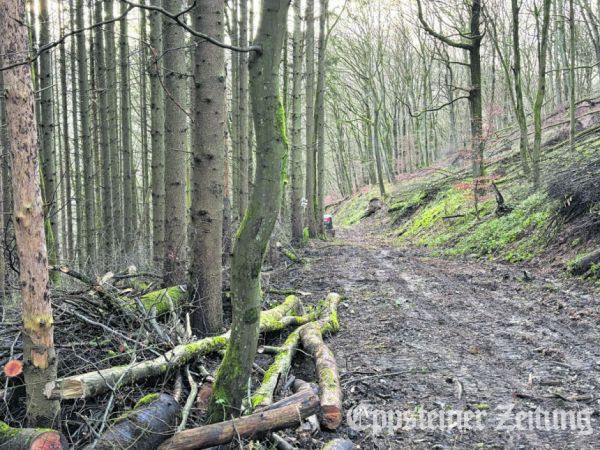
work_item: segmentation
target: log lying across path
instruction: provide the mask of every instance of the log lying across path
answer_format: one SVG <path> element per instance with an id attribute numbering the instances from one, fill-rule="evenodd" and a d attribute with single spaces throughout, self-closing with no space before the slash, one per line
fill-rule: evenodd
<path id="1" fill-rule="evenodd" d="M 114 367 L 58 379 L 45 385 L 45 396 L 52 399 L 77 399 L 90 398 L 115 388 L 119 383 L 123 385 L 133 383 L 143 379 L 160 375 L 168 370 L 180 367 L 197 357 L 225 348 L 229 339 L 229 332 L 218 336 L 208 337 L 194 342 L 179 345 L 159 357 L 130 365 Z M 297 296 L 289 296 L 282 304 L 270 310 L 261 313 L 260 322 L 260 332 L 278 331 L 292 325 L 302 325 L 316 319 L 314 314 L 299 316 L 287 315 L 294 313 L 301 303 Z"/>
<path id="2" fill-rule="evenodd" d="M 133 410 L 120 417 L 103 433 L 95 444 L 90 445 L 85 449 L 106 450 L 120 449 L 137 450 L 146 450 L 155 448 L 173 434 L 178 414 L 181 408 L 177 401 L 172 396 L 165 394 L 149 394 L 138 401 Z"/>
<path id="3" fill-rule="evenodd" d="M 304 349 L 314 357 L 319 382 L 321 411 L 320 418 L 321 425 L 333 431 L 339 427 L 343 419 L 342 408 L 342 392 L 339 377 L 339 373 L 334 354 L 324 342 L 322 337 L 324 333 L 337 331 L 339 327 L 336 308 L 341 298 L 338 294 L 328 294 L 327 301 L 330 309 L 321 320 L 307 324 L 301 329 L 300 335 Z"/>
<path id="4" fill-rule="evenodd" d="M 270 405 L 273 401 L 273 396 L 277 387 L 281 381 L 285 382 L 291 366 L 291 363 L 300 342 L 300 337 L 304 332 L 305 329 L 315 327 L 320 337 L 323 332 L 333 332 L 337 331 L 339 327 L 337 320 L 337 306 L 341 300 L 339 294 L 329 294 L 325 300 L 319 315 L 321 319 L 316 322 L 311 322 L 300 327 L 291 333 L 281 347 L 277 349 L 274 361 L 265 374 L 261 385 L 252 397 L 252 404 L 253 408 L 260 408 Z M 335 359 L 333 361 L 335 367 Z M 335 371 L 337 374 L 337 367 Z"/>
<path id="5" fill-rule="evenodd" d="M 38 429 L 28 428 L 20 429 L 12 428 L 0 420 L 0 449 L 13 450 L 67 450 L 69 447 L 66 439 L 60 432 L 47 429 Z"/>
<path id="6" fill-rule="evenodd" d="M 315 413 L 319 407 L 319 399 L 308 383 L 296 393 L 278 402 L 257 413 L 237 419 L 213 424 L 183 431 L 176 434 L 160 446 L 157 450 L 179 450 L 202 449 L 230 442 L 235 439 L 251 438 L 267 431 L 273 431 L 301 424 L 303 419 Z"/>

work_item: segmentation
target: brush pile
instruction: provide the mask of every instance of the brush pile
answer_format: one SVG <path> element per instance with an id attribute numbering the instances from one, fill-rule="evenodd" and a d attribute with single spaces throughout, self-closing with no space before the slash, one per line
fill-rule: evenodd
<path id="1" fill-rule="evenodd" d="M 190 307 L 185 285 L 160 289 L 158 276 L 139 273 L 134 268 L 94 278 L 66 267 L 54 268 L 66 277 L 61 287 L 53 290 L 53 302 L 55 310 L 55 339 L 59 360 L 58 379 L 45 385 L 45 396 L 62 400 L 62 434 L 53 435 L 55 448 L 115 449 L 201 449 L 234 442 L 236 446 L 253 441 L 254 448 L 260 448 L 261 442 L 281 448 L 308 448 L 302 440 L 309 437 L 313 443 L 321 427 L 334 431 L 342 422 L 342 397 L 336 360 L 322 338 L 340 329 L 336 313 L 341 296 L 331 293 L 316 305 L 304 306 L 297 295 L 288 295 L 282 303 L 266 306 L 260 317 L 261 344 L 254 372 L 249 384 L 249 392 L 239 418 L 210 424 L 207 415 L 214 374 L 229 340 L 230 332 L 201 338 L 193 336 L 189 324 Z M 22 358 L 20 324 L 15 319 L 0 331 L 0 365 L 7 368 L 0 406 L 0 430 L 5 430 L 6 443 L 0 432 L 0 448 L 34 448 L 41 431 L 23 429 L 25 391 L 16 362 Z M 314 361 L 315 383 L 303 382 L 292 374 L 294 357 L 300 348 Z M 297 430 L 284 436 L 274 432 L 283 429 Z M 16 430 L 23 430 L 24 441 L 16 437 Z"/>

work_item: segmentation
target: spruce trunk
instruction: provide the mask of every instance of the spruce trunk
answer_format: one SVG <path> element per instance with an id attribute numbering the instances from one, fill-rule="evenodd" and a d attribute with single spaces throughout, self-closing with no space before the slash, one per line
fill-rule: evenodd
<path id="1" fill-rule="evenodd" d="M 20 279 L 22 308 L 24 373 L 27 395 L 26 404 L 28 426 L 50 427 L 58 424 L 60 417 L 60 402 L 46 399 L 43 392 L 43 385 L 56 379 L 57 363 L 53 338 L 53 318 L 48 285 L 48 261 L 39 171 L 37 130 L 34 115 L 34 97 L 30 66 L 24 63 L 4 72 L 4 82 L 11 88 L 5 92 L 6 104 L 6 119 L 10 143 L 15 232 L 20 264 Z M 4 23 L 4 29 L 0 36 L 0 50 L 3 65 L 20 62 L 28 50 L 28 38 L 25 23 L 25 1 L 9 0 L 0 3 L 0 23 Z"/>

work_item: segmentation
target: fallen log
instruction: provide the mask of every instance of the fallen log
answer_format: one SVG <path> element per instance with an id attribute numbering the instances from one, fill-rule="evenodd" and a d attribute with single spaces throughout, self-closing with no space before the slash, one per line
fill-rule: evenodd
<path id="1" fill-rule="evenodd" d="M 342 393 L 337 365 L 334 354 L 324 342 L 322 337 L 323 333 L 336 331 L 340 328 L 337 319 L 336 308 L 340 298 L 338 294 L 329 294 L 328 313 L 324 318 L 316 322 L 307 324 L 300 331 L 300 336 L 304 349 L 314 357 L 320 390 L 320 398 L 321 410 L 320 417 L 321 425 L 330 430 L 334 430 L 339 427 L 343 419 L 342 410 Z"/>
<path id="2" fill-rule="evenodd" d="M 298 347 L 302 330 L 306 327 L 310 327 L 312 322 L 302 326 L 290 334 L 282 346 L 278 347 L 274 361 L 264 375 L 262 383 L 255 393 L 252 398 L 252 406 L 254 409 L 267 406 L 273 403 L 273 396 L 278 385 L 281 380 L 285 381 L 289 372 L 292 360 Z M 330 327 L 329 331 L 336 331 L 339 326 L 337 322 L 337 306 L 340 300 L 340 296 L 336 294 L 329 294 L 323 303 L 320 315 L 321 319 L 316 324 L 319 330 L 325 327 Z"/>
<path id="3" fill-rule="evenodd" d="M 285 381 L 290 369 L 292 360 L 298 347 L 300 340 L 300 331 L 302 327 L 292 332 L 288 337 L 276 355 L 272 364 L 266 372 L 264 376 L 261 384 L 252 397 L 252 407 L 255 409 L 271 405 L 273 402 L 273 397 L 277 387 L 281 380 Z"/>
<path id="4" fill-rule="evenodd" d="M 325 444 L 322 448 L 322 450 L 351 450 L 355 449 L 353 442 L 345 439 L 338 438 L 330 441 Z"/>
<path id="5" fill-rule="evenodd" d="M 133 409 L 117 419 L 99 438 L 95 443 L 88 446 L 84 450 L 109 450 L 118 449 L 139 450 L 154 449 L 167 439 L 173 434 L 178 414 L 181 408 L 178 402 L 170 395 L 164 394 L 150 394 L 140 399 Z"/>
<path id="6" fill-rule="evenodd" d="M 111 273 L 107 274 L 101 280 L 96 280 L 89 276 L 65 266 L 51 267 L 50 270 L 55 270 L 78 280 L 87 285 L 92 290 L 98 293 L 98 295 L 105 299 L 112 308 L 123 311 L 127 314 L 137 313 L 137 306 L 134 299 L 125 295 L 117 288 L 111 285 L 108 281 L 115 276 Z M 176 305 L 182 304 L 188 296 L 186 285 L 181 285 L 161 289 L 147 293 L 138 298 L 146 311 L 149 313 L 154 306 L 158 315 L 164 314 L 170 311 L 171 304 Z"/>
<path id="7" fill-rule="evenodd" d="M 225 348 L 229 339 L 230 331 L 218 336 L 209 337 L 193 342 L 179 345 L 162 355 L 154 359 L 139 362 L 129 365 L 114 367 L 58 379 L 46 384 L 44 391 L 47 398 L 65 400 L 90 398 L 113 389 L 120 383 L 120 385 L 131 384 L 140 380 L 160 375 L 171 369 L 179 368 L 198 356 L 214 352 Z M 314 314 L 308 314 L 304 316 L 290 316 L 286 315 L 296 310 L 300 304 L 299 298 L 290 295 L 283 303 L 272 309 L 261 313 L 260 322 L 260 332 L 278 331 L 292 325 L 301 325 L 314 320 Z"/>
<path id="8" fill-rule="evenodd" d="M 20 429 L 11 427 L 0 420 L 0 449 L 5 450 L 67 450 L 69 447 L 66 439 L 60 432 L 48 429 L 40 429 L 28 428 Z"/>
<path id="9" fill-rule="evenodd" d="M 319 409 L 319 398 L 312 389 L 302 389 L 295 394 L 274 404 L 262 411 L 236 419 L 187 430 L 178 433 L 158 447 L 158 450 L 181 450 L 202 449 L 227 443 L 237 438 L 252 438 L 268 431 L 274 431 L 300 424 L 303 419 L 313 414 Z"/>
<path id="10" fill-rule="evenodd" d="M 569 268 L 570 272 L 574 275 L 582 275 L 589 271 L 593 266 L 600 263 L 600 248 L 596 250 L 577 260 L 571 264 Z"/>

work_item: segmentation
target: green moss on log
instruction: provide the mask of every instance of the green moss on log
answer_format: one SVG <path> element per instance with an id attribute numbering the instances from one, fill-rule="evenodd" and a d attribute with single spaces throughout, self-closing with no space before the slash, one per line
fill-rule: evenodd
<path id="1" fill-rule="evenodd" d="M 135 404 L 134 409 L 137 409 L 144 406 L 149 404 L 159 399 L 160 395 L 160 394 L 156 393 L 152 393 L 146 395 L 138 400 L 139 401 Z"/>
<path id="2" fill-rule="evenodd" d="M 186 289 L 182 286 L 175 286 L 148 293 L 139 298 L 146 311 L 150 311 L 154 306 L 158 315 L 164 314 L 170 312 L 170 301 L 174 306 L 181 305 L 187 299 L 188 293 Z"/>

